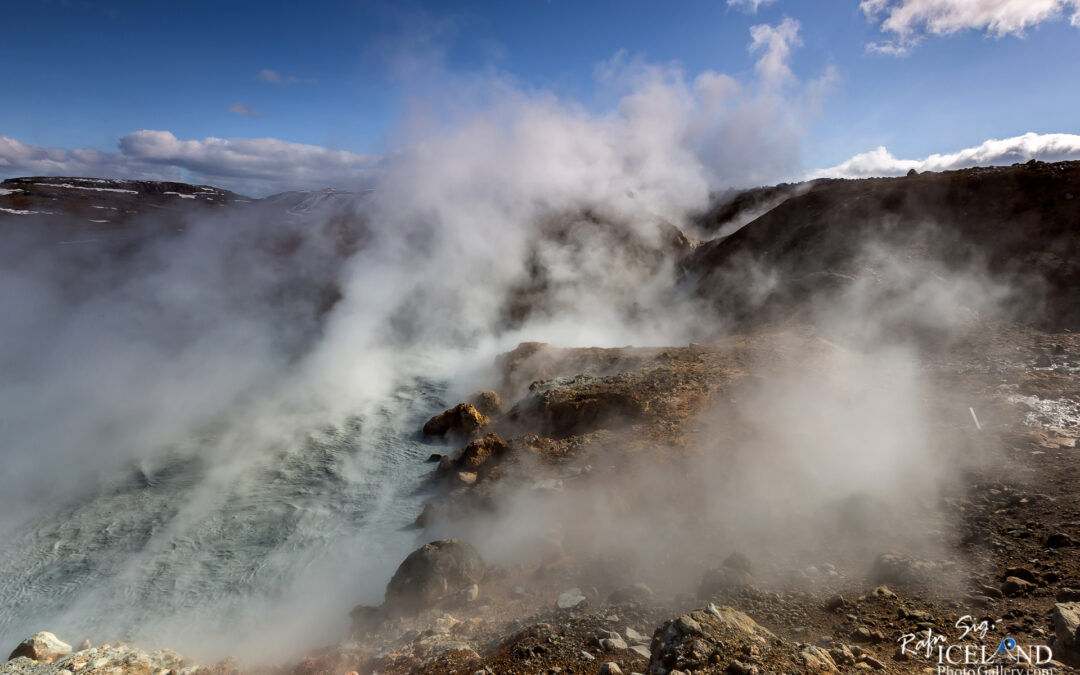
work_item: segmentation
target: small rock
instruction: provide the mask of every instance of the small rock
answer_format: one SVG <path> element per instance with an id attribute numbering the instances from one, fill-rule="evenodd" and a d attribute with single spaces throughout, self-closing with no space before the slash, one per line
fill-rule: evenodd
<path id="1" fill-rule="evenodd" d="M 852 637 L 857 641 L 863 643 L 876 643 L 884 641 L 884 635 L 879 631 L 872 631 L 865 626 L 861 626 L 852 632 Z"/>
<path id="2" fill-rule="evenodd" d="M 649 641 L 644 636 L 632 628 L 631 627 L 627 627 L 623 630 L 627 640 L 628 640 L 632 643 L 640 643 Z"/>
<path id="3" fill-rule="evenodd" d="M 830 655 L 836 664 L 843 665 L 853 665 L 855 662 L 855 654 L 846 646 L 841 644 L 829 650 Z"/>
<path id="4" fill-rule="evenodd" d="M 618 589 L 610 594 L 608 598 L 608 604 L 622 604 L 630 602 L 646 603 L 651 601 L 654 597 L 654 593 L 650 587 L 644 583 L 639 582 L 632 585 Z"/>
<path id="5" fill-rule="evenodd" d="M 600 646 L 606 651 L 627 650 L 628 646 L 626 642 L 620 638 L 613 639 L 609 638 L 600 640 Z"/>
<path id="6" fill-rule="evenodd" d="M 811 672 L 817 672 L 826 671 L 831 672 L 836 672 L 835 664 L 830 653 L 820 647 L 812 645 L 806 645 L 799 653 L 799 657 Z"/>
<path id="7" fill-rule="evenodd" d="M 883 662 L 873 657 L 865 654 L 862 658 L 862 663 L 866 663 L 876 670 L 885 670 L 885 666 Z"/>
<path id="8" fill-rule="evenodd" d="M 1058 602 L 1063 603 L 1077 602 L 1080 601 L 1080 589 L 1063 588 L 1058 591 L 1056 598 Z"/>
<path id="9" fill-rule="evenodd" d="M 564 610 L 579 607 L 588 601 L 579 588 L 574 588 L 561 594 L 557 600 L 557 607 Z"/>
<path id="10" fill-rule="evenodd" d="M 80 644 L 78 649 L 81 651 L 87 650 L 92 648 L 92 645 L 89 639 L 84 639 Z"/>
<path id="11" fill-rule="evenodd" d="M 883 586 L 876 586 L 870 594 L 872 597 L 884 599 L 896 599 L 897 597 L 895 593 L 890 590 L 887 586 L 881 585 Z"/>
<path id="12" fill-rule="evenodd" d="M 1026 568 L 1020 567 L 1011 567 L 1006 569 L 1004 576 L 1007 578 L 1010 577 L 1015 577 L 1031 583 L 1038 583 L 1038 578 L 1035 573 Z"/>
<path id="13" fill-rule="evenodd" d="M 734 675 L 757 675 L 758 671 L 757 667 L 752 665 L 746 664 L 736 659 L 733 659 L 728 662 L 725 672 Z"/>
<path id="14" fill-rule="evenodd" d="M 1017 577 L 1007 577 L 1002 586 L 1001 590 L 1004 595 L 1010 597 L 1016 597 L 1028 594 L 1037 588 L 1036 585 Z"/>
<path id="15" fill-rule="evenodd" d="M 631 651 L 636 653 L 646 659 L 651 659 L 651 652 L 649 648 L 644 645 L 638 644 L 630 647 Z"/>
<path id="16" fill-rule="evenodd" d="M 459 601 L 463 603 L 470 603 L 476 601 L 479 595 L 479 588 L 478 584 L 472 584 L 460 592 L 458 596 Z"/>
<path id="17" fill-rule="evenodd" d="M 596 657 L 594 656 L 590 653 L 586 651 L 579 652 L 581 657 L 588 661 L 594 661 Z"/>
<path id="18" fill-rule="evenodd" d="M 675 623 L 675 627 L 681 634 L 688 635 L 696 635 L 701 634 L 702 630 L 700 624 L 686 613 L 677 619 Z"/>
<path id="19" fill-rule="evenodd" d="M 1076 541 L 1066 533 L 1062 533 L 1058 532 L 1050 535 L 1047 539 L 1045 544 L 1047 548 L 1055 548 L 1071 547 L 1076 545 Z"/>
<path id="20" fill-rule="evenodd" d="M 622 669 L 614 662 L 607 662 L 602 665 L 599 671 L 599 675 L 623 675 Z"/>

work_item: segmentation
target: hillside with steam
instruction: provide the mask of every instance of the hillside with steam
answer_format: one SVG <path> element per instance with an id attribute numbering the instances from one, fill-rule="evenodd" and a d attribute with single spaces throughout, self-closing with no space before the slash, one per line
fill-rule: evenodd
<path id="1" fill-rule="evenodd" d="M 0 407 L 5 475 L 20 477 L 0 494 L 0 640 L 17 648 L 0 673 L 406 673 L 616 673 L 919 672 L 938 663 L 902 640 L 930 628 L 966 645 L 954 627 L 965 618 L 989 619 L 1019 644 L 1052 648 L 1053 668 L 1080 664 L 1080 568 L 1075 453 L 1080 430 L 1080 162 L 1039 162 L 883 179 L 824 180 L 708 195 L 694 176 L 610 173 L 585 180 L 511 157 L 496 176 L 488 163 L 445 153 L 399 156 L 368 192 L 289 193 L 254 200 L 208 186 L 73 178 L 18 178 L 0 184 L 0 309 L 8 319 Z M 208 666 L 197 666 L 162 647 L 175 648 Z"/>

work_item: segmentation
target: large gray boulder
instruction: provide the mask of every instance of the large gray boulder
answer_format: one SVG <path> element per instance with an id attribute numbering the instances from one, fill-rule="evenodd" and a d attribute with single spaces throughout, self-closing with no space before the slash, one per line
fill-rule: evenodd
<path id="1" fill-rule="evenodd" d="M 435 606 L 483 579 L 485 568 L 484 561 L 474 547 L 466 542 L 453 539 L 447 539 L 429 543 L 413 552 L 401 563 L 388 585 L 385 598 L 387 608 L 399 611 L 415 611 Z"/>
<path id="2" fill-rule="evenodd" d="M 1076 602 L 1057 603 L 1052 612 L 1052 617 L 1055 629 L 1056 639 L 1052 649 L 1055 659 L 1075 667 L 1080 667 L 1080 603 Z"/>

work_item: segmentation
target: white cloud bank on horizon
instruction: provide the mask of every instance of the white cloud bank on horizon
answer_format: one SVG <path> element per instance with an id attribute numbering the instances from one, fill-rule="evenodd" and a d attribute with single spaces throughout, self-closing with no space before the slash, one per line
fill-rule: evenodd
<path id="1" fill-rule="evenodd" d="M 928 34 L 937 35 L 948 35 L 967 29 L 983 31 L 996 37 L 1011 35 L 1023 35 L 1025 30 L 1041 23 L 1060 19 L 1068 15 L 1072 25 L 1080 28 L 1080 0 L 861 0 L 859 7 L 870 22 L 880 22 L 881 32 L 892 35 L 889 39 L 866 45 L 872 51 L 900 55 L 905 54 Z"/>
<path id="2" fill-rule="evenodd" d="M 836 166 L 815 171 L 807 178 L 855 178 L 901 176 L 913 169 L 917 171 L 945 171 L 979 166 L 1006 165 L 1036 159 L 1050 162 L 1072 160 L 1080 160 L 1080 135 L 1059 133 L 1055 134 L 1038 134 L 1030 132 L 1023 135 L 1010 138 L 988 140 L 978 146 L 946 154 L 934 154 L 922 159 L 898 159 L 883 146 L 874 150 L 856 155 Z"/>
<path id="3" fill-rule="evenodd" d="M 225 139 L 210 137 L 199 140 L 180 140 L 169 131 L 141 130 L 121 138 L 118 152 L 104 152 L 90 148 L 64 149 L 30 145 L 13 138 L 0 136 L 0 175 L 58 175 L 166 180 L 212 184 L 257 196 L 292 189 L 335 187 L 356 187 L 369 182 L 380 157 L 269 138 L 254 139 L 240 138 Z"/>

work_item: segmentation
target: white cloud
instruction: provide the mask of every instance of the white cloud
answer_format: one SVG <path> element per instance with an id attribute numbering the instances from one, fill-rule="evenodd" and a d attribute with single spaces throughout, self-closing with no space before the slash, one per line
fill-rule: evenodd
<path id="1" fill-rule="evenodd" d="M 729 6 L 738 8 L 747 13 L 756 13 L 759 8 L 766 5 L 772 4 L 776 0 L 726 0 Z"/>
<path id="2" fill-rule="evenodd" d="M 867 45 L 870 50 L 893 54 L 904 54 L 927 34 L 946 35 L 969 29 L 984 31 L 993 36 L 1000 37 L 1011 34 L 1022 35 L 1026 29 L 1044 22 L 1059 19 L 1070 12 L 1072 25 L 1080 27 L 1080 0 L 861 0 L 860 8 L 870 21 L 879 22 L 882 32 L 892 35 L 890 39 Z"/>
<path id="3" fill-rule="evenodd" d="M 830 177 L 853 178 L 902 175 L 913 169 L 920 171 L 945 171 L 977 166 L 1004 165 L 1036 159 L 1050 161 L 1080 160 L 1080 135 L 1068 134 L 1044 134 L 1029 133 L 1006 139 L 990 139 L 978 146 L 947 154 L 934 154 L 922 159 L 898 159 L 883 146 L 871 151 L 859 154 L 834 167 L 814 171 L 810 178 Z"/>
<path id="4" fill-rule="evenodd" d="M 301 82 L 300 78 L 290 75 L 284 75 L 277 70 L 269 69 L 261 69 L 256 77 L 261 81 L 273 84 L 284 85 Z"/>
<path id="5" fill-rule="evenodd" d="M 799 22 L 786 16 L 781 23 L 775 26 L 764 24 L 756 25 L 750 28 L 752 40 L 749 48 L 751 53 L 763 51 L 762 55 L 756 64 L 756 69 L 766 84 L 782 84 L 795 79 L 789 65 L 789 58 L 792 48 L 802 44 L 799 34 L 801 26 Z"/>
<path id="6" fill-rule="evenodd" d="M 235 114 L 246 117 L 253 118 L 259 118 L 264 117 L 267 115 L 260 110 L 249 106 L 241 102 L 236 102 L 229 105 L 228 109 Z"/>
<path id="7" fill-rule="evenodd" d="M 214 184 L 255 195 L 297 188 L 352 187 L 367 183 L 380 158 L 350 152 L 268 138 L 256 139 L 240 138 L 226 139 L 210 137 L 200 140 L 180 140 L 169 131 L 141 130 L 121 138 L 119 152 L 104 152 L 92 149 L 61 149 L 30 145 L 13 138 L 0 137 L 0 173 L 8 175 L 65 175 L 179 180 Z"/>

